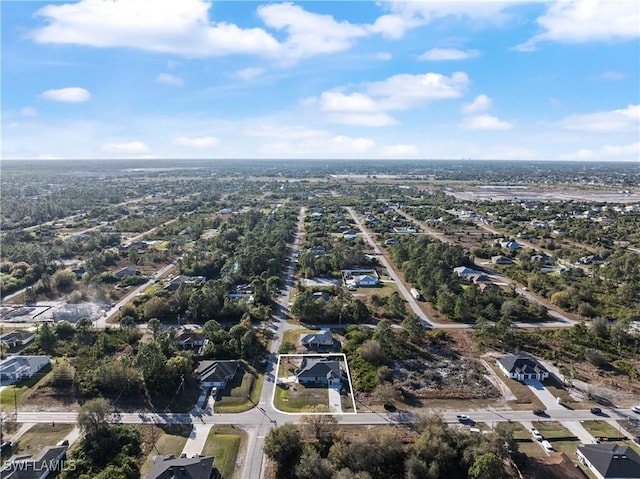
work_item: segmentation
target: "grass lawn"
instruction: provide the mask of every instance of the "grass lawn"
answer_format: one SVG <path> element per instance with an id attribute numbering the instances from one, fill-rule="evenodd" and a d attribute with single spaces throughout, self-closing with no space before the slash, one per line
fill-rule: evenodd
<path id="1" fill-rule="evenodd" d="M 240 429 L 229 426 L 215 426 L 210 432 L 202 452 L 205 455 L 213 455 L 215 458 L 215 464 L 222 474 L 222 479 L 231 479 L 234 475 L 238 453 L 242 443 L 246 442 L 246 433 Z"/>
<path id="2" fill-rule="evenodd" d="M 57 424 L 54 426 L 48 424 L 37 424 L 32 427 L 24 434 L 20 438 L 12 447 L 12 454 L 26 454 L 37 455 L 44 446 L 54 446 L 68 434 L 73 428 L 74 424 Z"/>
<path id="3" fill-rule="evenodd" d="M 183 436 L 170 434 L 166 433 L 162 433 L 156 442 L 154 447 L 141 468 L 141 474 L 145 474 L 149 471 L 153 464 L 154 456 L 161 455 L 174 454 L 177 458 L 180 455 L 187 441 L 187 437 Z"/>
<path id="4" fill-rule="evenodd" d="M 515 440 L 518 441 L 531 441 L 532 437 L 531 432 L 524 427 L 521 423 L 517 422 L 503 422 L 500 426 L 508 430 L 512 433 Z"/>
<path id="5" fill-rule="evenodd" d="M 17 400 L 18 407 L 21 403 L 22 396 L 30 389 L 34 387 L 51 372 L 51 365 L 47 365 L 32 377 L 27 379 L 21 380 L 12 385 L 5 387 L 0 393 L 0 405 L 2 410 L 6 411 L 14 407 Z"/>
<path id="6" fill-rule="evenodd" d="M 537 428 L 540 432 L 552 445 L 556 451 L 563 452 L 573 461 L 574 460 L 577 447 L 581 445 L 580 441 L 568 430 L 558 422 L 552 421 L 534 421 L 533 426 Z"/>
<path id="7" fill-rule="evenodd" d="M 282 343 L 288 342 L 295 345 L 298 347 L 300 343 L 299 342 L 300 336 L 306 334 L 310 334 L 319 332 L 315 330 L 303 328 L 299 328 L 295 329 L 289 330 L 284 333 Z"/>
<path id="8" fill-rule="evenodd" d="M 328 389 L 325 387 L 308 387 L 298 384 L 294 384 L 285 389 L 282 385 L 277 385 L 274 401 L 276 409 L 286 412 L 305 412 L 309 407 L 319 405 L 329 405 Z"/>
<path id="9" fill-rule="evenodd" d="M 248 410 L 255 406 L 259 400 L 263 381 L 263 375 L 259 374 L 254 370 L 248 368 L 245 364 L 241 364 L 242 370 L 242 375 L 238 374 L 227 386 L 226 388 L 219 393 L 214 406 L 215 412 L 224 413 L 234 413 Z"/>
<path id="10" fill-rule="evenodd" d="M 585 421 L 582 421 L 582 424 L 587 431 L 595 437 L 602 438 L 608 438 L 605 440 L 614 440 L 625 437 L 621 433 L 605 421 L 589 420 Z"/>
<path id="11" fill-rule="evenodd" d="M 496 365 L 488 363 L 493 370 L 498 378 L 500 378 L 511 391 L 516 398 L 516 401 L 509 401 L 508 403 L 511 408 L 515 410 L 539 409 L 545 409 L 545 407 L 539 400 L 535 394 L 525 385 L 515 380 L 511 379 L 505 377 L 503 372 Z"/>

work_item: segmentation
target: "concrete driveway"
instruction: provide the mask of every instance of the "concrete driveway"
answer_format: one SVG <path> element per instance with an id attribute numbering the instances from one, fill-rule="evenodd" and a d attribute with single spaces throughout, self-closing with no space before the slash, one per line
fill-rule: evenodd
<path id="1" fill-rule="evenodd" d="M 334 387 L 329 386 L 328 390 L 329 402 L 330 411 L 334 413 L 342 413 L 341 401 L 340 394 L 340 386 Z"/>

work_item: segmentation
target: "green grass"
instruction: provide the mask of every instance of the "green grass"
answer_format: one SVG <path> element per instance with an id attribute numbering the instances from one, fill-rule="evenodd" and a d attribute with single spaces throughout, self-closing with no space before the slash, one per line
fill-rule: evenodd
<path id="1" fill-rule="evenodd" d="M 12 385 L 8 386 L 0 392 L 0 405 L 3 411 L 10 409 L 15 407 L 15 403 L 17 400 L 18 407 L 21 403 L 22 396 L 30 389 L 34 387 L 51 372 L 51 366 L 49 365 L 43 368 L 31 378 L 21 380 Z"/>
<path id="2" fill-rule="evenodd" d="M 306 334 L 312 334 L 318 331 L 310 329 L 302 328 L 295 329 L 289 330 L 284 333 L 282 343 L 289 342 L 295 345 L 298 344 L 298 340 L 301 335 Z"/>
<path id="3" fill-rule="evenodd" d="M 202 452 L 203 455 L 213 455 L 215 458 L 215 464 L 222 474 L 222 479 L 229 479 L 233 478 L 238 454 L 241 444 L 246 441 L 246 435 L 242 430 L 234 428 L 231 426 L 215 426 L 210 432 Z"/>
<path id="4" fill-rule="evenodd" d="M 595 437 L 613 439 L 624 437 L 624 435 L 622 434 L 608 423 L 603 421 L 588 420 L 586 421 L 582 421 L 582 424 L 589 433 Z"/>
<path id="5" fill-rule="evenodd" d="M 229 383 L 225 389 L 220 392 L 214 406 L 215 412 L 222 413 L 235 413 L 248 410 L 255 406 L 259 400 L 263 382 L 263 375 L 254 370 L 250 370 L 247 366 L 243 364 L 242 376 L 238 375 L 233 381 Z"/>
<path id="6" fill-rule="evenodd" d="M 187 437 L 163 433 L 156 442 L 154 448 L 141 468 L 141 474 L 145 474 L 149 471 L 153 464 L 154 456 L 161 455 L 174 454 L 177 458 L 180 455 L 187 441 Z"/>
<path id="7" fill-rule="evenodd" d="M 37 455 L 44 446 L 54 446 L 61 440 L 70 433 L 74 426 L 73 424 L 57 424 L 54 426 L 48 423 L 46 424 L 36 424 L 23 434 L 17 442 L 12 446 L 12 454 L 26 454 Z"/>
<path id="8" fill-rule="evenodd" d="M 567 429 L 563 426 L 557 422 L 553 421 L 533 421 L 533 425 L 546 439 L 550 441 L 553 439 L 566 438 L 575 439 L 575 436 Z"/>
<path id="9" fill-rule="evenodd" d="M 531 441 L 532 436 L 530 431 L 525 428 L 521 423 L 517 422 L 507 422 L 502 424 L 501 428 L 502 427 L 508 430 L 512 433 L 515 440 L 518 441 Z"/>
<path id="10" fill-rule="evenodd" d="M 286 412 L 305 412 L 310 407 L 318 405 L 329 405 L 328 391 L 326 387 L 320 387 L 316 388 L 312 387 L 308 388 L 299 384 L 295 384 L 286 389 L 281 386 L 277 386 L 274 401 L 276 409 Z M 291 390 L 295 387 L 295 391 Z"/>

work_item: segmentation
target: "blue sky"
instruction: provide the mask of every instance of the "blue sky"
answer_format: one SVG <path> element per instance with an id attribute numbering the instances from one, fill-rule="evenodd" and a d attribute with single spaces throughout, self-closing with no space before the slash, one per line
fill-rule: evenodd
<path id="1" fill-rule="evenodd" d="M 586 0 L 555 2 L 498 1 L 327 1 L 279 2 L 175 0 L 83 0 L 79 2 L 2 1 L 2 159 L 201 158 L 400 158 L 540 160 L 605 160 L 640 161 L 640 2 L 633 0 Z"/>

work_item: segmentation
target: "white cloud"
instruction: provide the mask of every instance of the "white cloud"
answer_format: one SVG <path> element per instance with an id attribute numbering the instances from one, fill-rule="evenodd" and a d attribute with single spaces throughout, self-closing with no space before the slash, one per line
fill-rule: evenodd
<path id="1" fill-rule="evenodd" d="M 328 120 L 334 123 L 344 124 L 358 126 L 378 127 L 389 126 L 399 124 L 396 120 L 384 112 L 374 113 L 350 113 L 343 112 L 339 113 L 332 113 L 328 115 Z"/>
<path id="2" fill-rule="evenodd" d="M 623 72 L 611 71 L 606 71 L 599 75 L 597 78 L 603 80 L 623 80 L 627 77 L 626 76 Z"/>
<path id="3" fill-rule="evenodd" d="M 478 57 L 481 53 L 477 50 L 464 50 L 448 48 L 446 49 L 438 48 L 434 48 L 417 57 L 418 60 L 429 61 L 450 61 L 470 59 Z"/>
<path id="4" fill-rule="evenodd" d="M 211 136 L 195 137 L 180 136 L 174 139 L 173 143 L 176 145 L 181 146 L 192 148 L 210 148 L 218 146 L 219 142 L 219 139 Z"/>
<path id="5" fill-rule="evenodd" d="M 41 97 L 48 100 L 69 103 L 79 103 L 88 101 L 91 97 L 90 92 L 83 88 L 75 87 L 66 87 L 68 88 L 56 89 L 50 89 L 40 94 Z"/>
<path id="6" fill-rule="evenodd" d="M 465 118 L 459 125 L 460 128 L 470 130 L 507 130 L 513 128 L 510 123 L 500 120 L 496 117 L 486 114 Z"/>
<path id="7" fill-rule="evenodd" d="M 262 68 L 258 67 L 250 67 L 245 69 L 237 70 L 234 75 L 241 79 L 246 81 L 251 79 L 262 75 L 266 71 Z"/>
<path id="8" fill-rule="evenodd" d="M 321 130 L 315 130 L 300 126 L 286 126 L 264 125 L 251 126 L 245 130 L 245 134 L 249 136 L 268 138 L 289 139 L 301 139 L 318 138 L 326 135 L 326 132 Z"/>
<path id="9" fill-rule="evenodd" d="M 375 148 L 376 144 L 374 140 L 367 138 L 355 138 L 344 135 L 328 136 L 297 141 L 281 141 L 268 143 L 261 146 L 259 150 L 263 155 L 274 157 L 310 157 L 321 158 L 332 157 L 345 158 L 365 155 L 370 156 L 371 151 Z"/>
<path id="10" fill-rule="evenodd" d="M 161 73 L 155 78 L 155 82 L 180 87 L 184 85 L 184 80 L 177 76 L 171 74 L 165 73 Z"/>
<path id="11" fill-rule="evenodd" d="M 212 3 L 202 0 L 113 0 L 109 1 L 81 0 L 80 2 L 46 6 L 38 10 L 34 16 L 44 18 L 46 24 L 32 32 L 32 38 L 39 43 L 72 44 L 100 47 L 128 47 L 151 51 L 195 57 L 221 56 L 234 53 L 275 54 L 280 50 L 278 42 L 270 34 L 259 28 L 242 29 L 236 25 L 222 22 L 212 23 L 207 16 Z"/>
<path id="12" fill-rule="evenodd" d="M 389 52 L 380 52 L 376 54 L 376 59 L 384 61 L 388 61 L 392 59 L 394 55 Z"/>
<path id="13" fill-rule="evenodd" d="M 630 143 L 632 144 L 620 145 L 605 145 L 599 148 L 593 149 L 584 148 L 568 154 L 560 155 L 560 159 L 573 160 L 609 159 L 620 159 L 625 157 L 637 160 L 640 156 L 640 142 Z"/>
<path id="14" fill-rule="evenodd" d="M 33 117 L 37 116 L 37 111 L 35 108 L 31 107 L 24 107 L 20 109 L 20 114 L 25 117 Z"/>
<path id="15" fill-rule="evenodd" d="M 47 153 L 43 154 L 37 155 L 36 159 L 41 160 L 56 160 L 61 159 L 61 158 L 55 155 Z"/>
<path id="16" fill-rule="evenodd" d="M 542 31 L 524 43 L 515 48 L 521 51 L 531 51 L 536 50 L 539 43 L 544 42 L 572 43 L 623 41 L 640 37 L 640 5 L 637 1 L 621 0 L 572 0 L 560 2 L 552 2 L 546 12 L 536 20 Z"/>
<path id="17" fill-rule="evenodd" d="M 138 140 L 133 141 L 118 143 L 111 143 L 103 145 L 102 149 L 106 152 L 117 153 L 143 153 L 149 151 L 149 149 L 145 143 Z"/>
<path id="18" fill-rule="evenodd" d="M 257 14 L 268 27 L 288 32 L 288 36 L 281 46 L 278 58 L 285 62 L 291 62 L 316 55 L 340 52 L 346 50 L 351 47 L 356 39 L 368 36 L 368 30 L 363 26 L 352 24 L 346 21 L 338 22 L 330 15 L 322 15 L 307 11 L 298 5 L 294 5 L 290 3 L 275 3 L 258 7 Z"/>
<path id="19" fill-rule="evenodd" d="M 571 115 L 562 119 L 553 125 L 567 130 L 584 131 L 598 133 L 631 132 L 636 132 L 640 131 L 640 104 L 636 105 L 630 105 L 625 108 L 611 111 L 605 111 L 586 114 L 579 114 Z"/>
<path id="20" fill-rule="evenodd" d="M 488 111 L 492 103 L 492 99 L 486 95 L 482 94 L 476 97 L 471 103 L 464 104 L 461 109 L 462 113 L 469 114 L 484 112 Z"/>
<path id="21" fill-rule="evenodd" d="M 399 144 L 395 145 L 390 145 L 382 147 L 382 155 L 385 156 L 395 157 L 400 156 L 416 156 L 420 153 L 418 149 L 415 145 L 409 144 Z"/>
<path id="22" fill-rule="evenodd" d="M 336 91 L 326 91 L 321 94 L 321 110 L 333 112 L 337 111 L 350 112 L 370 112 L 377 111 L 379 108 L 375 101 L 368 96 L 364 94 L 356 92 L 351 94 L 346 94 Z"/>
<path id="23" fill-rule="evenodd" d="M 424 23 L 422 19 L 408 15 L 386 14 L 376 19 L 373 25 L 368 26 L 369 31 L 380 34 L 387 38 L 396 39 L 403 37 L 406 31 L 419 26 Z"/>
<path id="24" fill-rule="evenodd" d="M 437 73 L 415 74 L 401 74 L 395 75 L 383 81 L 365 84 L 365 92 L 377 101 L 380 108 L 384 110 L 402 110 L 416 107 L 420 102 L 457 98 L 465 94 L 470 80 L 465 72 L 455 72 L 450 77 Z"/>

